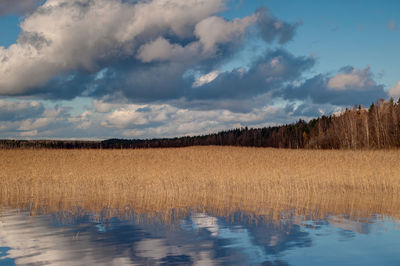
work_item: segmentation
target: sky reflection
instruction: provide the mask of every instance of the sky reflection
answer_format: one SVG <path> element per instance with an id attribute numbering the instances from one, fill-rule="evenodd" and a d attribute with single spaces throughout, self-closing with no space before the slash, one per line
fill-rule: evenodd
<path id="1" fill-rule="evenodd" d="M 145 265 L 278 265 L 337 265 L 343 263 L 370 265 L 391 265 L 400 263 L 400 256 L 395 249 L 399 246 L 400 232 L 396 223 L 388 219 L 367 219 L 363 221 L 354 221 L 345 217 L 329 216 L 322 220 L 305 220 L 300 217 L 282 220 L 279 224 L 256 219 L 239 213 L 228 218 L 211 216 L 205 213 L 192 213 L 185 218 L 181 218 L 168 225 L 149 219 L 133 219 L 126 220 L 115 218 L 104 219 L 94 215 L 85 215 L 68 219 L 64 215 L 56 214 L 31 217 L 25 212 L 7 211 L 0 214 L 0 265 L 30 264 L 47 265 L 130 265 L 134 264 Z"/>

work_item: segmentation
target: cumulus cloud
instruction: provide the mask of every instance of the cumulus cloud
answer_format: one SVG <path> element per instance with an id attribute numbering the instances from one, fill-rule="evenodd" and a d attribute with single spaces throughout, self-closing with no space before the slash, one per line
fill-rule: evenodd
<path id="1" fill-rule="evenodd" d="M 288 86 L 283 92 L 283 96 L 287 99 L 291 99 L 304 100 L 311 99 L 314 103 L 323 104 L 327 103 L 335 105 L 357 105 L 362 104 L 367 106 L 373 102 L 380 98 L 386 98 L 387 94 L 384 90 L 384 86 L 375 82 L 369 67 L 359 70 L 353 67 L 345 67 L 339 71 L 339 73 L 333 77 L 328 74 L 320 74 L 315 76 L 296 86 L 292 85 Z"/>
<path id="2" fill-rule="evenodd" d="M 211 82 L 216 79 L 219 75 L 219 71 L 217 70 L 215 70 L 207 74 L 201 76 L 194 82 L 192 87 L 199 87 L 203 85 Z"/>
<path id="3" fill-rule="evenodd" d="M 0 121 L 13 121 L 25 119 L 30 117 L 39 115 L 43 113 L 44 109 L 43 104 L 37 101 L 9 101 L 0 99 Z"/>
<path id="4" fill-rule="evenodd" d="M 280 44 L 284 44 L 290 41 L 294 36 L 296 32 L 297 27 L 302 23 L 300 22 L 292 24 L 285 22 L 271 15 L 268 8 L 261 8 L 257 10 L 257 21 L 260 31 L 262 38 L 267 42 L 271 42 L 277 39 Z"/>
<path id="5" fill-rule="evenodd" d="M 42 112 L 32 113 L 28 116 L 12 120 L 2 121 L 0 125 L 0 133 L 3 138 L 54 138 L 69 139 L 73 138 L 96 139 L 104 139 L 116 137 L 140 138 L 169 137 L 210 133 L 245 126 L 261 127 L 296 121 L 300 118 L 305 119 L 308 114 L 293 115 L 293 107 L 290 114 L 285 107 L 273 106 L 273 103 L 267 105 L 264 96 L 260 96 L 244 101 L 232 101 L 226 106 L 220 105 L 221 101 L 202 103 L 213 108 L 192 108 L 189 103 L 185 106 L 180 106 L 173 102 L 167 103 L 137 104 L 127 103 L 123 104 L 107 102 L 102 100 L 94 100 L 92 106 L 77 114 L 73 114 L 72 110 L 65 106 L 57 106 L 44 108 Z M 16 102 L 14 106 L 23 106 L 24 102 Z M 30 106 L 35 104 L 25 103 L 28 107 L 23 110 L 30 110 Z M 229 105 L 239 104 L 236 110 Z M 245 104 L 245 108 L 239 106 Z"/>
<path id="6" fill-rule="evenodd" d="M 102 123 L 103 126 L 113 128 L 125 128 L 135 127 L 139 125 L 147 125 L 162 122 L 166 122 L 169 118 L 171 114 L 177 111 L 176 109 L 168 105 L 153 105 L 150 107 L 147 105 L 140 105 L 130 104 L 120 108 L 116 109 L 106 116 L 104 121 Z"/>
<path id="7" fill-rule="evenodd" d="M 107 102 L 108 101 L 94 99 L 93 102 L 93 107 L 96 112 L 101 113 L 107 113 L 114 109 L 115 108 L 121 105 L 121 103 L 117 103 Z"/>
<path id="8" fill-rule="evenodd" d="M 238 19 L 234 19 L 232 22 L 220 17 L 212 16 L 204 19 L 195 25 L 193 34 L 198 40 L 190 43 L 184 46 L 176 43 L 172 43 L 163 37 L 159 37 L 155 40 L 145 44 L 139 48 L 137 58 L 146 63 L 158 60 L 163 61 L 169 60 L 178 61 L 194 61 L 212 56 L 217 52 L 218 45 L 233 42 L 237 42 L 244 37 L 248 28 L 256 22 L 257 15 L 253 15 Z"/>
<path id="9" fill-rule="evenodd" d="M 395 86 L 391 88 L 388 92 L 391 97 L 399 98 L 400 96 L 400 79 Z"/>
<path id="10" fill-rule="evenodd" d="M 243 126 L 249 126 L 260 127 L 280 124 L 289 121 L 294 121 L 307 118 L 305 114 L 291 116 L 284 107 L 272 106 L 267 105 L 260 99 L 255 98 L 247 102 L 246 106 L 251 106 L 251 111 L 245 112 L 224 109 L 217 106 L 207 109 L 197 109 L 181 107 L 171 104 L 150 104 L 142 105 L 132 104 L 114 105 L 100 101 L 95 102 L 97 106 L 101 106 L 105 103 L 109 108 L 107 113 L 102 113 L 100 117 L 94 113 L 91 116 L 91 121 L 97 121 L 101 126 L 100 132 L 113 132 L 113 136 L 119 136 L 131 138 L 175 137 L 173 136 L 196 135 L 216 132 Z"/>
<path id="11" fill-rule="evenodd" d="M 51 123 L 54 123 L 58 121 L 56 120 L 62 119 L 64 118 L 67 110 L 65 108 L 57 107 L 59 108 L 51 109 L 46 109 L 42 115 L 41 117 L 28 119 L 22 121 L 18 129 L 19 130 L 25 131 L 29 131 L 39 129 L 47 126 Z"/>
<path id="12" fill-rule="evenodd" d="M 28 13 L 32 11 L 40 4 L 41 0 L 0 0 L 0 16 L 6 15 L 9 14 L 17 14 L 19 15 Z"/>
<path id="13" fill-rule="evenodd" d="M 228 21 L 220 17 L 213 16 L 205 19 L 198 23 L 195 28 L 195 34 L 199 39 L 200 42 L 203 46 L 205 52 L 214 51 L 217 44 L 230 42 L 233 40 L 237 40 L 241 39 L 244 35 L 248 27 L 256 22 L 257 18 L 257 15 L 252 15 L 254 16 L 245 17 L 241 19 L 237 18 L 232 21 Z"/>
<path id="14" fill-rule="evenodd" d="M 123 136 L 133 138 L 142 138 L 148 136 L 162 137 L 163 136 L 172 136 L 195 135 L 216 132 L 222 130 L 229 129 L 243 125 L 256 124 L 265 122 L 270 117 L 271 119 L 277 110 L 273 108 L 262 108 L 250 113 L 236 113 L 226 110 L 196 110 L 184 109 L 171 106 L 162 106 L 152 105 L 149 112 L 146 116 L 152 119 L 146 120 L 147 126 L 143 127 L 133 126 L 131 123 L 125 124 L 122 132 Z M 125 114 L 129 115 L 130 119 L 134 120 L 143 115 L 135 113 Z M 113 127 L 120 127 L 122 124 L 114 123 Z M 114 112 L 120 112 L 118 110 Z"/>
<path id="15" fill-rule="evenodd" d="M 65 123 L 70 115 L 69 113 L 70 109 L 66 107 L 58 106 L 46 108 L 43 104 L 37 101 L 32 101 L 0 100 L 0 133 L 2 137 L 34 137 L 46 131 L 50 136 L 53 129 L 57 129 L 68 124 Z"/>
<path id="16" fill-rule="evenodd" d="M 252 106 L 247 100 L 280 89 L 288 82 L 298 79 L 315 64 L 315 60 L 311 57 L 297 57 L 284 50 L 280 49 L 266 52 L 250 65 L 248 69 L 240 68 L 227 71 L 220 71 L 213 68 L 207 68 L 200 74 L 187 74 L 186 64 L 179 64 L 175 62 L 152 63 L 139 67 L 135 65 L 124 65 L 124 68 L 107 70 L 102 78 L 96 81 L 96 86 L 92 96 L 99 97 L 119 93 L 117 98 L 109 102 L 121 101 L 121 97 L 130 102 L 135 102 L 139 104 L 162 101 L 167 102 L 179 107 L 195 109 L 217 109 L 226 108 L 230 110 L 249 109 L 245 105 Z M 106 96 L 112 100 L 113 97 Z"/>
<path id="17" fill-rule="evenodd" d="M 305 80 L 304 76 L 317 62 L 312 56 L 296 56 L 281 47 L 292 40 L 301 23 L 288 23 L 272 15 L 267 8 L 262 8 L 247 16 L 228 20 L 220 15 L 226 7 L 226 0 L 148 0 L 144 1 L 118 0 L 46 0 L 23 19 L 20 24 L 21 32 L 16 42 L 7 48 L 0 46 L 0 96 L 33 96 L 42 99 L 72 99 L 78 96 L 91 98 L 94 104 L 77 114 L 64 106 L 48 106 L 36 101 L 14 101 L 0 100 L 0 127 L 2 137 L 24 137 L 93 138 L 126 137 L 145 138 L 207 133 L 240 126 L 265 126 L 291 122 L 333 112 L 342 105 L 369 104 L 379 98 L 388 96 L 381 84 L 377 84 L 369 67 L 361 69 L 346 67 L 334 74 L 319 74 Z M 243 51 L 253 59 L 237 67 L 227 67 L 235 57 L 239 57 Z M 253 45 L 260 45 L 262 52 L 251 54 L 245 49 Z M 400 90 L 398 84 L 388 92 L 393 96 L 400 95 Z"/>
<path id="18" fill-rule="evenodd" d="M 21 22 L 21 33 L 16 43 L 7 48 L 0 47 L 0 95 L 11 96 L 34 95 L 41 97 L 56 99 L 71 99 L 78 96 L 100 97 L 118 95 L 136 102 L 145 102 L 150 100 L 177 99 L 191 93 L 193 82 L 197 88 L 212 82 L 203 82 L 197 77 L 184 75 L 189 71 L 194 69 L 206 74 L 214 71 L 243 46 L 246 36 L 255 32 L 267 43 L 277 40 L 282 44 L 292 39 L 298 25 L 284 22 L 271 15 L 266 8 L 260 9 L 250 16 L 228 20 L 217 15 L 226 8 L 224 0 L 160 0 L 138 1 L 108 0 L 47 0 L 30 15 Z"/>
<path id="19" fill-rule="evenodd" d="M 300 78 L 303 73 L 311 68 L 315 62 L 313 58 L 309 57 L 296 57 L 289 53 L 283 50 L 275 50 L 267 53 L 252 64 L 248 70 L 240 68 L 221 73 L 217 77 L 211 76 L 203 76 L 204 81 L 211 78 L 215 78 L 209 82 L 204 82 L 203 86 L 199 88 L 193 88 L 187 99 L 221 99 L 248 98 L 266 93 L 272 90 L 279 90 L 287 82 Z"/>
<path id="20" fill-rule="evenodd" d="M 200 49 L 200 43 L 196 42 L 190 44 L 184 47 L 178 44 L 171 44 L 169 41 L 162 37 L 161 37 L 140 47 L 137 56 L 142 62 L 147 63 L 154 61 L 166 61 L 171 60 L 178 61 L 183 61 L 194 60 L 194 57 L 198 56 Z"/>
<path id="21" fill-rule="evenodd" d="M 312 103 L 314 102 L 308 100 L 303 102 L 297 106 L 293 104 L 289 104 L 286 106 L 286 110 L 290 115 L 304 119 L 306 119 L 312 117 L 318 117 L 324 115 L 329 115 L 337 112 L 342 111 L 342 107 L 330 104 L 320 104 Z"/>
<path id="22" fill-rule="evenodd" d="M 221 106 L 234 99 L 248 99 L 268 92 L 272 90 L 280 90 L 285 83 L 299 78 L 314 65 L 315 61 L 312 57 L 297 57 L 284 50 L 279 49 L 265 52 L 246 68 L 238 68 L 226 71 L 219 71 L 214 64 L 200 63 L 196 71 L 188 72 L 188 65 L 184 63 L 171 62 L 151 63 L 145 65 L 129 64 L 124 64 L 118 68 L 108 69 L 101 79 L 97 80 L 93 92 L 88 96 L 101 97 L 118 93 L 119 99 L 123 98 L 135 103 L 146 103 L 160 101 L 173 101 L 180 106 L 189 104 L 193 108 L 198 108 L 202 100 L 206 109 L 218 106 L 213 102 L 205 103 L 204 101 L 221 101 L 217 104 Z"/>
<path id="23" fill-rule="evenodd" d="M 357 68 L 349 67 L 346 68 L 342 69 L 342 71 L 333 77 L 329 79 L 328 83 L 328 87 L 333 90 L 350 90 L 355 89 L 364 90 L 370 87 L 375 85 L 374 81 L 371 77 L 370 67 L 367 67 L 358 71 Z"/>
<path id="24" fill-rule="evenodd" d="M 70 1 L 48 0 L 20 24 L 22 32 L 16 44 L 11 45 L 8 49 L 0 48 L 0 93 L 4 95 L 15 95 L 28 94 L 37 88 L 46 84 L 51 78 L 72 70 L 85 70 L 94 73 L 102 63 L 107 64 L 109 60 L 125 59 L 133 56 L 138 45 L 152 40 L 164 34 L 171 34 L 179 38 L 184 38 L 192 36 L 194 26 L 205 18 L 218 12 L 223 8 L 223 0 L 201 1 L 194 0 L 184 1 L 172 0 L 166 1 L 162 0 L 142 1 L 132 4 L 119 0 L 76 0 Z"/>

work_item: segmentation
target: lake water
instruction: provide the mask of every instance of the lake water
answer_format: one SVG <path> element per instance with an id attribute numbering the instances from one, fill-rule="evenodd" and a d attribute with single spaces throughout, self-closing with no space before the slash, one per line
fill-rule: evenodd
<path id="1" fill-rule="evenodd" d="M 30 216 L 25 212 L 18 212 L 14 210 L 7 210 L 0 213 L 0 265 L 193 265 L 354 265 L 400 265 L 400 231 L 399 224 L 388 217 L 377 217 L 356 221 L 345 216 L 327 216 L 323 219 L 308 220 L 298 216 L 273 222 L 239 213 L 226 217 L 213 216 L 206 213 L 192 212 L 185 216 L 174 219 L 167 224 L 151 218 L 104 218 L 98 215 L 68 215 L 64 213 Z"/>

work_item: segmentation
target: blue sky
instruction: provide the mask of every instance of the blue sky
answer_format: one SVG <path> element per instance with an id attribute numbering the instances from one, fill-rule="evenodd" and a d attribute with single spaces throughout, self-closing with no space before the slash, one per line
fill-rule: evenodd
<path id="1" fill-rule="evenodd" d="M 336 71 L 347 64 L 362 68 L 369 65 L 373 68 L 377 75 L 383 72 L 383 76 L 379 80 L 389 87 L 394 85 L 400 77 L 400 71 L 397 66 L 400 59 L 398 49 L 400 42 L 400 35 L 398 30 L 392 30 L 387 26 L 392 19 L 397 25 L 400 21 L 400 15 L 398 11 L 400 7 L 400 2 L 395 0 L 388 0 L 383 3 L 375 0 L 327 1 L 303 0 L 304 1 L 288 0 L 258 0 L 254 1 L 233 1 L 241 8 L 232 8 L 227 13 L 227 17 L 231 18 L 251 14 L 256 7 L 267 6 L 274 15 L 286 21 L 303 21 L 303 25 L 299 27 L 294 40 L 287 45 L 287 49 L 297 55 L 315 54 L 319 59 L 314 72 L 325 72 Z"/>
<path id="2" fill-rule="evenodd" d="M 400 18 L 398 1 L 327 1 L 264 0 L 242 1 L 207 0 L 202 1 L 154 0 L 149 1 L 93 0 L 40 0 L 8 1 L 0 0 L 0 119 L 0 138 L 66 138 L 101 139 L 112 137 L 135 138 L 164 137 L 201 134 L 242 126 L 258 127 L 293 122 L 339 111 L 349 106 L 361 104 L 368 105 L 378 99 L 400 96 L 400 71 L 397 64 L 400 60 L 398 51 Z"/>
<path id="3" fill-rule="evenodd" d="M 20 32 L 19 23 L 20 19 L 19 16 L 15 15 L 6 15 L 8 16 L 4 16 L 0 17 L 0 33 L 1 31 L 0 40 L 0 45 L 3 46 L 7 47 L 12 44 L 16 41 Z"/>

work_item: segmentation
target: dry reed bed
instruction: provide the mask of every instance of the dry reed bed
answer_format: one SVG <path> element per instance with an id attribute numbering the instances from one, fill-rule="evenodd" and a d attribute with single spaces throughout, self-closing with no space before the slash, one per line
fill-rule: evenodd
<path id="1" fill-rule="evenodd" d="M 183 216 L 192 206 L 214 214 L 227 216 L 237 211 L 277 219 L 288 213 L 317 217 L 323 217 L 328 214 L 345 214 L 355 217 L 365 217 L 375 214 L 380 214 L 395 217 L 400 216 L 400 151 L 395 150 L 379 151 L 351 151 L 283 150 L 259 148 L 225 147 L 192 147 L 175 149 L 113 150 L 0 150 L 0 206 L 10 208 L 25 208 L 29 206 L 33 213 L 37 211 L 47 212 L 84 210 L 97 213 L 106 212 L 110 215 L 127 215 L 134 210 L 135 215 L 146 215 L 161 214 L 167 221 L 180 210 Z"/>

